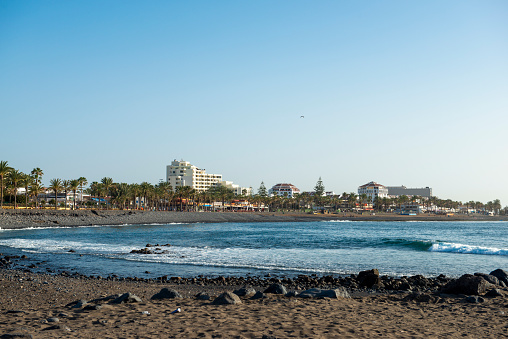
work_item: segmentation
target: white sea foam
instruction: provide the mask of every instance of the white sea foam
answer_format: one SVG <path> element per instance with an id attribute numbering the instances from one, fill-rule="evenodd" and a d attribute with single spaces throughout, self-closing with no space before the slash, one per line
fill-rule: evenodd
<path id="1" fill-rule="evenodd" d="M 429 251 L 434 252 L 445 252 L 454 253 L 469 254 L 492 255 L 500 255 L 504 256 L 508 255 L 508 249 L 502 249 L 490 247 L 475 246 L 455 243 L 450 243 L 444 242 L 442 243 L 437 243 L 432 245 L 429 249 Z"/>
<path id="2" fill-rule="evenodd" d="M 64 253 L 70 250 L 83 254 L 100 254 L 123 253 L 128 253 L 135 247 L 129 246 L 90 243 L 75 241 L 68 241 L 45 239 L 28 239 L 14 238 L 10 239 L 0 240 L 0 245 L 23 250 L 28 252 L 41 253 Z"/>
<path id="3" fill-rule="evenodd" d="M 324 220 L 321 222 L 334 222 L 332 223 L 339 222 L 354 222 L 351 220 Z"/>

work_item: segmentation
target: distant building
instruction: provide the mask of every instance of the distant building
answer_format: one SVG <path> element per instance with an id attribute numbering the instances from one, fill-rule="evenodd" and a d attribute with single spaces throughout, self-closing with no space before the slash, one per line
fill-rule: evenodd
<path id="1" fill-rule="evenodd" d="M 296 195 L 300 194 L 300 190 L 295 186 L 291 184 L 287 183 L 281 183 L 275 185 L 270 189 L 269 190 L 269 194 L 272 195 L 284 196 L 287 195 L 287 197 L 292 198 Z"/>
<path id="2" fill-rule="evenodd" d="M 206 173 L 205 169 L 200 169 L 186 161 L 178 161 L 175 159 L 171 164 L 167 166 L 166 172 L 167 172 L 166 178 L 168 183 L 175 189 L 178 187 L 189 186 L 198 191 L 205 191 L 213 185 L 222 181 L 222 174 L 210 174 Z"/>
<path id="3" fill-rule="evenodd" d="M 375 182 L 372 181 L 364 185 L 358 187 L 358 195 L 366 194 L 369 200 L 372 201 L 377 197 L 382 198 L 388 197 L 388 189 L 384 186 Z"/>
<path id="4" fill-rule="evenodd" d="M 235 184 L 230 181 L 223 181 L 221 174 L 212 174 L 206 173 L 205 169 L 200 169 L 184 160 L 178 161 L 175 159 L 166 169 L 166 178 L 168 183 L 172 186 L 174 191 L 178 187 L 189 186 L 198 191 L 207 191 L 210 187 L 222 185 L 232 190 L 236 195 L 240 195 L 245 191 L 247 196 L 252 194 L 252 188 L 245 188 Z"/>
<path id="5" fill-rule="evenodd" d="M 418 196 L 426 198 L 428 198 L 432 197 L 432 190 L 430 187 L 420 188 L 408 188 L 404 186 L 387 186 L 388 191 L 388 195 L 391 197 L 396 197 L 404 195 L 409 196 Z"/>
<path id="6" fill-rule="evenodd" d="M 252 189 L 250 186 L 249 188 L 241 187 L 238 185 L 230 181 L 221 181 L 215 185 L 220 185 L 225 187 L 233 191 L 235 195 L 244 195 L 248 196 L 252 195 Z"/>

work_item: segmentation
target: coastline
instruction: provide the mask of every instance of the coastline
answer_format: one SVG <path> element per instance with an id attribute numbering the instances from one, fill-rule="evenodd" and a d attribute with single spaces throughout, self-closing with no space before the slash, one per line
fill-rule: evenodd
<path id="1" fill-rule="evenodd" d="M 493 221 L 508 220 L 508 216 L 479 216 L 457 215 L 453 216 L 435 215 L 418 215 L 414 216 L 390 214 L 362 215 L 350 213 L 338 214 L 309 214 L 290 212 L 286 213 L 276 212 L 195 212 L 120 210 L 46 210 L 2 209 L 0 213 L 0 229 L 15 229 L 45 227 L 66 227 L 112 225 L 147 224 L 194 223 L 218 223 L 233 222 L 237 223 L 270 222 L 306 222 L 335 220 L 340 221 Z"/>

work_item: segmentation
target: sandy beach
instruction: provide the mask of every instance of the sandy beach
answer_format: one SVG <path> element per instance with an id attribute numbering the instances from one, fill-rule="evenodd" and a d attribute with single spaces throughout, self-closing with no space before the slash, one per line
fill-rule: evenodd
<path id="1" fill-rule="evenodd" d="M 464 295 L 417 294 L 412 292 L 371 294 L 346 298 L 319 298 L 307 299 L 266 293 L 264 298 L 253 300 L 247 297 L 240 297 L 241 303 L 232 305 L 215 305 L 211 302 L 223 292 L 234 290 L 242 286 L 207 286 L 144 282 L 95 280 L 1 270 L 0 275 L 0 338 L 377 338 L 499 338 L 508 336 L 508 302 L 506 288 L 502 292 L 502 296 L 491 298 L 485 297 L 480 303 L 468 303 Z M 139 301 L 118 304 L 102 298 L 129 292 L 139 297 Z M 150 299 L 163 288 L 173 289 L 181 294 L 182 298 L 155 300 Z M 208 293 L 210 300 L 200 300 L 195 297 L 198 292 Z M 72 303 L 81 300 L 87 301 L 84 307 Z M 180 307 L 181 312 L 171 313 Z"/>

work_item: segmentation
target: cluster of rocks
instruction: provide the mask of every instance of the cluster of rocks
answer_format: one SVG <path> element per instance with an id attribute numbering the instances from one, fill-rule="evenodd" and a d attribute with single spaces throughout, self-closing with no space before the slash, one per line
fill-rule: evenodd
<path id="1" fill-rule="evenodd" d="M 162 250 L 161 246 L 162 247 L 168 247 L 172 245 L 168 244 L 163 245 L 155 244 L 157 245 L 146 244 L 145 248 L 144 248 L 137 250 L 135 249 L 130 252 L 132 254 L 166 254 L 170 252 L 166 250 Z M 149 248 L 155 247 L 155 249 L 153 250 Z"/>

